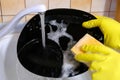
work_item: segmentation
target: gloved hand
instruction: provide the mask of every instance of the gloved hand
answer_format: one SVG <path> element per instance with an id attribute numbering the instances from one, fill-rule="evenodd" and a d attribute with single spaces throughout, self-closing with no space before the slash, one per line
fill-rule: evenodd
<path id="1" fill-rule="evenodd" d="M 83 47 L 82 45 L 82 51 L 83 49 L 86 53 L 88 51 L 92 53 L 87 53 L 79 54 L 75 55 L 75 59 L 79 61 L 88 62 L 89 62 L 92 64 L 89 66 L 91 71 L 93 72 L 92 76 L 92 80 L 120 80 L 120 54 L 114 50 L 108 47 L 103 45 L 103 46 L 88 45 L 84 45 Z"/>
<path id="2" fill-rule="evenodd" d="M 83 25 L 86 29 L 87 28 L 99 27 L 102 32 L 104 35 L 104 44 L 108 46 L 116 49 L 120 49 L 120 23 L 119 23 L 111 18 L 101 16 L 97 16 L 97 19 L 91 20 L 83 23 Z"/>

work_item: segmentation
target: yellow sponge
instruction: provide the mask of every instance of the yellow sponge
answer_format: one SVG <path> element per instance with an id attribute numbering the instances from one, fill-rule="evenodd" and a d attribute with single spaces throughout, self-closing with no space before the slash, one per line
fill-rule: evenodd
<path id="1" fill-rule="evenodd" d="M 81 50 L 81 46 L 87 44 L 101 45 L 103 45 L 103 44 L 90 35 L 88 34 L 84 34 L 86 35 L 82 37 L 71 49 L 71 51 L 75 54 L 83 53 L 85 52 Z"/>

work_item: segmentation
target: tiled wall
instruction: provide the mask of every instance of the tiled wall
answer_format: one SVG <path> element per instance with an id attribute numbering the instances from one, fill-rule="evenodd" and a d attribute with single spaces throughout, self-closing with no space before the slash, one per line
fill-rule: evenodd
<path id="1" fill-rule="evenodd" d="M 27 7 L 33 6 L 39 4 L 45 4 L 47 8 L 47 9 L 60 8 L 70 8 L 82 10 L 89 12 L 92 14 L 99 15 L 103 15 L 108 16 L 114 18 L 116 4 L 116 0 L 0 0 L 0 22 L 6 22 L 12 19 L 18 12 Z M 30 14 L 32 15 L 29 15 L 23 18 L 22 21 L 23 22 L 28 20 L 34 15 Z"/>

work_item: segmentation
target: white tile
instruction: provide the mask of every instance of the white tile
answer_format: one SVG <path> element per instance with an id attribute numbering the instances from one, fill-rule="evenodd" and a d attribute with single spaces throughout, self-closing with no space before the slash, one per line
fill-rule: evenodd
<path id="1" fill-rule="evenodd" d="M 48 0 L 26 0 L 26 7 L 29 7 L 37 5 L 44 4 L 48 10 Z"/>
<path id="2" fill-rule="evenodd" d="M 49 0 L 49 9 L 58 8 L 70 8 L 70 0 Z"/>
<path id="3" fill-rule="evenodd" d="M 77 9 L 85 11 L 90 12 L 91 1 L 93 0 L 71 0 L 71 8 Z"/>
<path id="4" fill-rule="evenodd" d="M 108 16 L 108 13 L 110 12 L 91 12 L 91 14 L 93 14 L 95 16 Z"/>
<path id="5" fill-rule="evenodd" d="M 0 16 L 0 24 L 2 21 L 2 16 Z"/>
<path id="6" fill-rule="evenodd" d="M 92 11 L 109 11 L 110 7 L 111 0 L 92 0 L 91 12 Z"/>
<path id="7" fill-rule="evenodd" d="M 1 5 L 0 7 L 0 16 L 1 14 Z"/>
<path id="8" fill-rule="evenodd" d="M 3 15 L 15 15 L 19 12 L 25 8 L 24 0 L 1 0 L 2 12 Z"/>
<path id="9" fill-rule="evenodd" d="M 12 20 L 14 16 L 2 16 L 3 18 L 3 22 L 8 22 Z M 25 22 L 25 18 L 26 17 L 22 18 L 20 22 Z"/>

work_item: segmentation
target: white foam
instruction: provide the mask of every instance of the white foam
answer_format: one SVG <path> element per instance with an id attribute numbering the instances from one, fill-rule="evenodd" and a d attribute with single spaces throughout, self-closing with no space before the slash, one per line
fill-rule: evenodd
<path id="1" fill-rule="evenodd" d="M 50 21 L 50 24 L 56 26 L 57 26 L 57 30 L 55 31 L 53 31 L 50 27 L 51 32 L 50 30 L 50 33 L 47 34 L 49 39 L 53 40 L 57 43 L 59 44 L 59 38 L 63 36 L 65 36 L 69 38 L 71 39 L 69 40 L 73 40 L 72 36 L 67 33 L 66 34 L 67 26 L 69 25 L 62 23 L 64 22 L 59 23 L 58 24 L 56 20 L 52 20 L 54 21 Z"/>
<path id="2" fill-rule="evenodd" d="M 50 20 L 50 25 L 52 25 L 57 26 L 57 30 L 55 31 L 53 31 L 51 26 L 49 26 L 50 28 L 50 33 L 47 34 L 49 39 L 53 40 L 57 43 L 59 44 L 59 38 L 63 36 L 65 36 L 69 38 L 70 40 L 69 44 L 68 42 L 68 47 L 66 51 L 63 51 L 63 55 L 64 57 L 63 61 L 62 72 L 61 77 L 67 77 L 71 74 L 73 76 L 79 72 L 75 71 L 74 71 L 79 65 L 79 63 L 74 60 L 74 55 L 73 57 L 71 50 L 70 52 L 71 47 L 76 43 L 73 41 L 73 37 L 69 34 L 66 32 L 68 25 L 68 24 L 63 23 L 63 19 L 61 22 L 62 23 L 58 23 L 56 20 L 52 20 L 51 22 Z"/>

